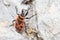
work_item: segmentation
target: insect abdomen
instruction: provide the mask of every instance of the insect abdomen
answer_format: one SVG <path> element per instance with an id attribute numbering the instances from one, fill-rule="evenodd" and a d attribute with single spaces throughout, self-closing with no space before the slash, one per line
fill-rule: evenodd
<path id="1" fill-rule="evenodd" d="M 18 32 L 19 32 L 23 31 L 24 25 L 24 20 L 21 16 L 21 18 L 18 17 L 15 23 L 15 27 Z M 22 21 L 22 19 L 23 19 L 23 20 Z"/>

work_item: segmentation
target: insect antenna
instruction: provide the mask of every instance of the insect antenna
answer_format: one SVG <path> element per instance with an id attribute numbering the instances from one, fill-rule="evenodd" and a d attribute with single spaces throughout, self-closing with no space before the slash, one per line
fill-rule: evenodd
<path id="1" fill-rule="evenodd" d="M 17 16 L 18 15 L 19 15 L 17 6 L 15 6 Z"/>
<path id="2" fill-rule="evenodd" d="M 17 16 L 18 14 L 17 13 L 18 11 L 17 6 L 15 6 L 16 12 Z M 10 14 L 14 20 L 15 17 L 11 14 Z M 15 24 L 13 23 L 10 25 L 8 26 L 13 26 Z M 14 22 L 16 20 L 11 21 Z"/>

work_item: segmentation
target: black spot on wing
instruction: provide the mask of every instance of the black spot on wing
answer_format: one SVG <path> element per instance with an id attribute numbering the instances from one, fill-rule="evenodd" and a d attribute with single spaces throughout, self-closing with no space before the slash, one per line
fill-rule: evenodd
<path id="1" fill-rule="evenodd" d="M 19 27 L 24 28 L 22 26 Z"/>
<path id="2" fill-rule="evenodd" d="M 18 20 L 18 23 L 21 24 L 23 22 L 20 20 Z"/>

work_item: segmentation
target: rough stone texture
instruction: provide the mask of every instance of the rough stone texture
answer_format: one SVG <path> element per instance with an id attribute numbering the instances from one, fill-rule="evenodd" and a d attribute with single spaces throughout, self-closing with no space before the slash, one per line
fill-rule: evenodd
<path id="1" fill-rule="evenodd" d="M 35 5 L 36 3 L 35 7 L 36 5 L 36 9 L 38 16 L 38 29 L 41 34 L 42 38 L 45 40 L 60 40 L 60 13 L 59 15 L 60 11 L 60 0 L 36 0 L 36 1 Z M 16 16 L 16 11 L 15 7 L 16 5 L 18 9 L 18 13 L 19 11 L 20 13 L 23 8 L 26 9 L 27 9 L 28 5 L 27 6 L 25 5 L 21 5 L 22 0 L 0 0 L 0 40 L 27 40 L 27 39 L 24 34 L 22 35 L 16 32 L 14 27 L 9 27 L 10 24 L 12 24 L 12 20 L 14 20 L 17 15 Z M 35 18 L 32 18 L 32 22 L 33 20 Z M 34 22 L 33 25 L 35 25 Z M 36 28 L 36 27 L 35 26 L 35 28 Z"/>

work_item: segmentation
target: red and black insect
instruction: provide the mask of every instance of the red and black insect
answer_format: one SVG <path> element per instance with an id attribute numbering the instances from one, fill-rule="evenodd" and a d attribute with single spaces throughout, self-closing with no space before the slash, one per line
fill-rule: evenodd
<path id="1" fill-rule="evenodd" d="M 14 26 L 15 27 L 17 32 L 22 33 L 23 32 L 25 27 L 27 27 L 25 25 L 25 21 L 23 20 L 28 19 L 29 19 L 33 17 L 34 16 L 36 15 L 32 15 L 32 16 L 28 18 L 28 16 L 26 19 L 26 17 L 28 14 L 28 9 L 25 15 L 23 10 L 24 10 L 23 8 L 21 14 L 16 14 L 18 15 L 16 19 L 13 21 L 15 21 Z"/>

